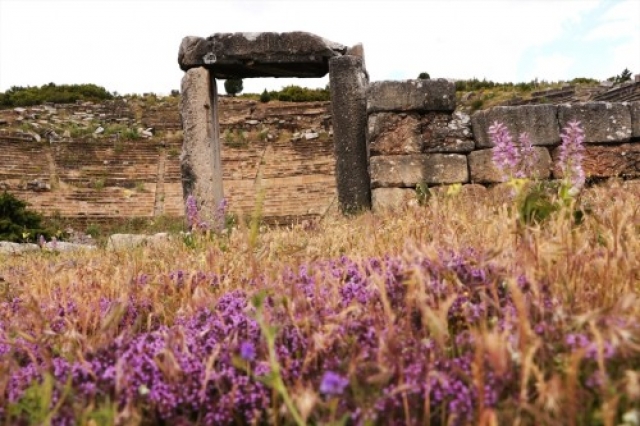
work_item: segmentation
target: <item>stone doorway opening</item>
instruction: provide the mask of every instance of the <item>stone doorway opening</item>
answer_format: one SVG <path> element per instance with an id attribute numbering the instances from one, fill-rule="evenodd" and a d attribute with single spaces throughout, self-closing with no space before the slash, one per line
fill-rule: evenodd
<path id="1" fill-rule="evenodd" d="M 185 37 L 180 46 L 178 61 L 181 69 L 185 71 L 181 86 L 182 92 L 181 112 L 184 136 L 181 164 L 183 197 L 194 196 L 202 213 L 212 214 L 225 196 L 222 163 L 217 79 L 236 78 L 285 77 L 312 78 L 322 77 L 329 73 L 335 163 L 335 178 L 339 207 L 345 212 L 369 208 L 371 201 L 366 140 L 366 89 L 368 78 L 365 68 L 363 50 L 361 44 L 350 48 L 306 32 L 283 33 L 217 33 L 207 38 Z"/>

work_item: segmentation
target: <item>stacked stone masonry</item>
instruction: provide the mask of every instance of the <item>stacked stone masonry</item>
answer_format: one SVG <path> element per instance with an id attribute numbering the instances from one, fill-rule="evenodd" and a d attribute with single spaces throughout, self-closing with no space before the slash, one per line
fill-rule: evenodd
<path id="1" fill-rule="evenodd" d="M 50 143 L 43 137 L 40 142 L 18 128 L 40 120 L 41 131 L 48 126 L 75 124 L 76 117 L 93 116 L 93 122 L 85 121 L 91 130 L 119 118 L 110 114 L 100 117 L 99 111 L 112 110 L 112 104 L 61 104 L 50 107 L 57 111 L 49 117 L 43 107 L 28 107 L 19 110 L 0 110 L 0 119 L 8 123 L 0 127 L 0 192 L 6 189 L 48 216 L 60 216 L 75 224 L 108 223 L 135 218 L 152 218 L 161 214 L 174 217 L 184 217 L 184 206 L 180 158 L 182 139 L 172 128 L 181 120 L 176 103 L 161 103 L 141 110 L 142 126 L 152 127 L 152 116 L 169 124 L 166 128 L 157 127 L 158 133 L 152 139 L 120 140 L 112 136 L 97 135 L 81 138 L 61 138 Z M 247 99 L 222 97 L 219 102 L 222 167 L 225 194 L 232 213 L 248 215 L 254 211 L 260 190 L 264 191 L 263 218 L 269 223 L 289 223 L 325 214 L 336 202 L 335 165 L 332 120 L 329 102 L 309 102 L 295 103 L 273 102 L 266 104 Z M 118 110 L 124 116 L 133 116 L 133 110 Z M 259 174 L 262 178 L 258 189 L 256 178 Z"/>
<path id="2" fill-rule="evenodd" d="M 477 112 L 471 117 L 455 109 L 455 89 L 453 83 L 443 80 L 413 80 L 372 83 L 368 90 L 367 110 L 368 114 L 367 137 L 373 210 L 399 206 L 415 199 L 415 190 L 420 185 L 437 186 L 457 183 L 490 185 L 502 182 L 504 178 L 493 165 L 492 156 L 493 145 L 488 132 L 490 126 L 496 122 L 504 123 L 515 140 L 523 133 L 527 133 L 534 146 L 535 159 L 534 176 L 541 179 L 562 178 L 562 172 L 557 166 L 562 129 L 572 120 L 580 121 L 585 131 L 586 152 L 583 165 L 587 178 L 623 177 L 628 178 L 640 177 L 640 102 L 594 102 L 554 105 L 503 106 Z"/>

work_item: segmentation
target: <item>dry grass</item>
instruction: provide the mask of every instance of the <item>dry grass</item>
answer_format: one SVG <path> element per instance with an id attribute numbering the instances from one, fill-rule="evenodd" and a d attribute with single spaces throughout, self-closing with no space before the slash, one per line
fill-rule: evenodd
<path id="1" fill-rule="evenodd" d="M 204 412 L 224 412 L 219 406 L 189 410 L 185 406 L 167 414 L 141 396 L 125 397 L 126 384 L 95 382 L 107 394 L 79 391 L 82 379 L 72 382 L 73 393 L 66 395 L 61 382 L 51 402 L 43 397 L 46 413 L 53 414 L 55 401 L 63 401 L 53 417 L 88 424 L 173 422 L 179 424 L 334 423 L 344 415 L 369 424 L 600 424 L 605 425 L 634 424 L 640 396 L 639 352 L 640 194 L 637 185 L 615 182 L 589 190 L 582 197 L 592 210 L 578 226 L 562 211 L 543 224 L 519 228 L 511 205 L 469 195 L 431 197 L 428 205 L 384 214 L 365 213 L 353 218 L 327 217 L 320 222 L 253 233 L 252 228 L 242 226 L 226 235 L 194 237 L 185 244 L 180 238 L 163 245 L 118 252 L 97 251 L 80 254 L 41 253 L 0 258 L 0 408 L 3 422 L 38 423 L 37 404 L 25 402 L 24 389 L 7 379 L 30 364 L 38 365 L 39 377 L 57 376 L 51 363 L 58 357 L 77 363 L 138 336 L 163 330 L 190 330 L 183 322 L 219 305 L 222 297 L 240 289 L 247 298 L 266 291 L 265 312 L 248 304 L 240 312 L 260 326 L 262 333 L 233 327 L 212 351 L 234 353 L 243 339 L 254 343 L 258 357 L 245 365 L 237 358 L 203 364 L 207 371 L 230 367 L 255 383 L 247 392 L 259 392 L 258 361 L 273 361 L 268 345 L 270 323 L 280 327 L 273 331 L 284 389 L 267 379 L 269 403 L 259 414 L 236 400 L 237 413 L 212 420 Z M 323 371 L 332 370 L 349 379 L 349 387 L 334 394 L 318 391 Z M 344 288 L 353 276 L 364 277 L 368 301 L 345 301 Z M 170 369 L 156 356 L 163 379 L 186 369 L 179 359 Z M 454 404 L 462 390 L 446 390 L 454 381 L 472 393 Z M 106 407 L 112 411 L 103 423 L 94 416 Z M 477 288 L 471 271 L 486 274 Z M 117 356 L 124 360 L 127 348 L 116 346 Z M 473 307 L 482 311 L 478 318 L 470 313 Z M 42 396 L 45 381 L 35 389 Z M 232 385 L 234 393 L 246 385 Z M 363 344 L 367 332 L 373 340 Z M 146 384 L 153 394 L 155 382 Z"/>

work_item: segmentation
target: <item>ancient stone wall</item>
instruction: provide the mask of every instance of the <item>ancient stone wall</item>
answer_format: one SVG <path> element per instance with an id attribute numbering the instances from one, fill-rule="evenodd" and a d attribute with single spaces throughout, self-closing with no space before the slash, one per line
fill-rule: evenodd
<path id="1" fill-rule="evenodd" d="M 443 80 L 404 82 L 376 82 L 369 85 L 367 92 L 367 124 L 368 158 L 374 209 L 416 199 L 415 190 L 418 183 L 433 186 L 460 183 L 495 184 L 501 179 L 491 162 L 491 144 L 486 131 L 495 120 L 505 122 L 513 136 L 525 131 L 531 135 L 538 158 L 537 172 L 540 177 L 559 178 L 562 173 L 553 167 L 558 155 L 560 129 L 573 118 L 583 121 L 587 137 L 584 167 L 587 175 L 595 178 L 615 176 L 630 178 L 640 177 L 640 103 L 578 103 L 570 105 L 531 105 L 494 108 L 469 116 L 456 109 L 452 83 Z M 159 102 L 153 105 L 137 106 L 120 102 L 44 106 L 0 111 L 0 191 L 6 188 L 49 216 L 59 213 L 63 217 L 82 219 L 88 223 L 136 217 L 184 216 L 184 207 L 179 158 L 182 142 L 177 126 L 180 121 L 177 104 Z M 244 215 L 252 213 L 261 198 L 263 217 L 270 222 L 283 223 L 321 215 L 337 203 L 332 107 L 329 102 L 290 103 L 278 102 L 264 103 L 240 98 L 221 97 L 219 111 L 222 169 L 225 192 L 232 212 Z M 127 125 L 132 128 L 153 128 L 154 136 L 131 141 L 119 139 L 114 135 L 93 134 L 99 126 L 109 130 L 109 124 Z M 64 137 L 64 129 L 82 126 L 88 126 L 89 137 Z M 60 138 L 47 142 L 49 130 L 55 130 Z"/>
<path id="2" fill-rule="evenodd" d="M 562 172 L 556 165 L 561 141 L 560 132 L 572 120 L 580 120 L 586 135 L 583 167 L 587 178 L 623 177 L 628 178 L 640 178 L 640 102 L 594 102 L 554 105 L 503 106 L 477 112 L 472 117 L 455 110 L 455 95 L 453 83 L 443 80 L 416 80 L 372 83 L 368 91 L 368 142 L 373 206 L 374 210 L 396 206 L 415 198 L 415 190 L 418 185 L 436 186 L 456 183 L 467 184 L 495 184 L 504 180 L 492 162 L 492 144 L 487 130 L 495 121 L 504 123 L 516 141 L 523 132 L 528 133 L 533 144 L 536 158 L 534 174 L 541 179 L 562 178 Z"/>
<path id="3" fill-rule="evenodd" d="M 130 103 L 118 102 L 65 104 L 0 110 L 0 191 L 9 190 L 47 216 L 60 216 L 76 224 L 107 223 L 136 218 L 151 218 L 163 215 L 174 217 L 184 217 L 184 204 L 179 155 L 182 149 L 181 122 L 176 100 L 156 100 L 152 105 L 149 99 Z M 221 149 L 225 194 L 232 213 L 249 216 L 255 208 L 257 199 L 262 199 L 262 216 L 268 223 L 288 223 L 323 214 L 335 203 L 336 193 L 332 119 L 329 102 L 284 103 L 275 101 L 266 104 L 243 98 L 221 97 L 219 104 Z M 129 129 L 151 129 L 153 136 L 130 140 L 109 132 L 114 124 Z M 86 136 L 69 136 L 66 129 L 85 132 Z M 50 143 L 47 135 L 56 132 Z M 100 127 L 107 130 L 95 134 Z"/>

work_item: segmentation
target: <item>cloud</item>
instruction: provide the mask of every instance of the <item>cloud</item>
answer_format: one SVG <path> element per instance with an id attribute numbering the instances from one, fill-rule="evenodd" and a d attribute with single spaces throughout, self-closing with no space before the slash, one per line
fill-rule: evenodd
<path id="1" fill-rule="evenodd" d="M 614 39 L 634 37 L 637 38 L 640 31 L 640 1 L 632 0 L 613 4 L 608 8 L 599 16 L 597 24 L 583 39 L 590 41 L 605 39 Z M 626 31 L 630 28 L 635 28 L 635 31 Z"/>
<path id="2" fill-rule="evenodd" d="M 537 78 L 540 80 L 554 81 L 558 81 L 570 79 L 572 77 L 569 71 L 576 60 L 566 55 L 556 53 L 546 56 L 540 56 L 535 59 L 534 65 L 530 72 L 530 80 Z"/>
<path id="3" fill-rule="evenodd" d="M 571 43 L 588 16 L 604 8 L 599 25 L 604 25 L 609 19 L 618 23 L 618 32 L 626 37 L 624 42 L 609 49 L 615 55 L 629 55 L 630 48 L 640 49 L 640 41 L 634 38 L 640 26 L 639 18 L 629 17 L 637 0 L 612 5 L 598 0 L 514 1 L 501 0 L 363 1 L 346 0 L 262 1 L 220 0 L 216 1 L 170 0 L 152 2 L 145 0 L 118 1 L 0 0 L 0 91 L 14 85 L 92 82 L 123 93 L 150 92 L 166 93 L 178 87 L 183 74 L 177 64 L 177 52 L 181 39 L 188 35 L 207 36 L 215 32 L 260 31 L 308 31 L 347 45 L 363 42 L 367 66 L 372 80 L 414 78 L 423 70 L 433 77 L 459 78 L 484 77 L 497 81 L 513 81 L 522 79 L 522 69 L 529 68 L 541 73 L 539 78 L 554 79 L 560 68 L 546 66 L 550 57 L 567 73 L 567 57 L 573 57 L 570 69 L 588 77 L 592 71 L 585 57 L 600 54 L 592 50 L 579 53 L 555 48 L 565 43 Z M 271 90 L 287 84 L 298 84 L 323 87 L 325 80 L 265 79 L 245 80 L 245 91 L 260 92 L 266 87 Z"/>

